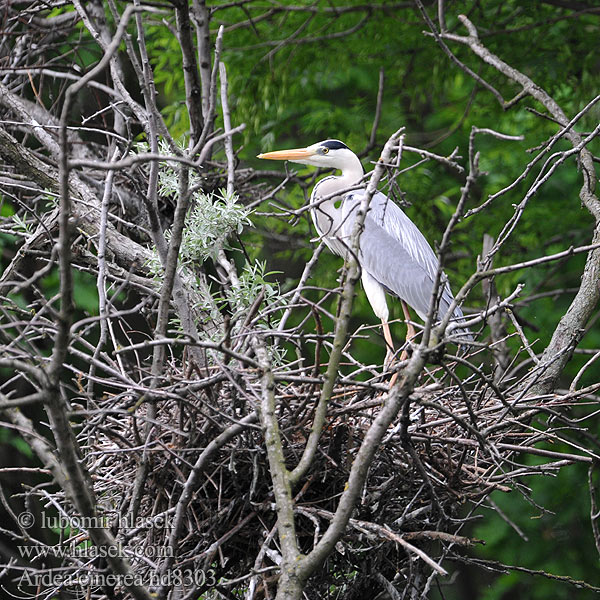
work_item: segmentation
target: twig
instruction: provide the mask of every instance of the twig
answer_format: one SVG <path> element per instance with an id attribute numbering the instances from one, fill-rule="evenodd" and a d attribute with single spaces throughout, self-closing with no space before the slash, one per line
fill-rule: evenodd
<path id="1" fill-rule="evenodd" d="M 231 128 L 231 120 L 228 102 L 228 90 L 226 66 L 222 61 L 219 65 L 221 86 L 221 99 L 224 127 L 224 132 L 226 136 L 224 140 L 225 150 L 227 158 L 227 191 L 228 195 L 234 194 L 235 176 L 235 159 L 233 147 Z"/>

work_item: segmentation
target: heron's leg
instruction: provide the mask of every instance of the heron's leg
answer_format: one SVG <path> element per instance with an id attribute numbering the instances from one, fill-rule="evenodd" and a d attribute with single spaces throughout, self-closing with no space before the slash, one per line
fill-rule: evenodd
<path id="1" fill-rule="evenodd" d="M 384 361 L 384 367 L 389 368 L 393 364 L 393 360 L 395 352 L 394 349 L 394 345 L 389 326 L 387 320 L 382 319 L 382 326 L 384 337 L 386 344 L 386 355 Z"/>
<path id="2" fill-rule="evenodd" d="M 416 333 L 411 321 L 411 317 L 408 306 L 404 300 L 401 300 L 401 304 L 406 322 L 407 326 L 407 332 L 406 341 L 409 342 L 415 337 Z M 405 348 L 401 354 L 400 360 L 405 360 L 409 357 Z"/>
<path id="3" fill-rule="evenodd" d="M 386 356 L 384 360 L 384 367 L 388 368 L 391 364 L 394 354 L 394 345 L 388 322 L 389 316 L 389 312 L 385 295 L 385 290 L 383 286 L 363 268 L 361 276 L 364 290 L 376 316 L 380 318 L 386 345 Z"/>
<path id="4" fill-rule="evenodd" d="M 407 324 L 407 332 L 406 341 L 408 342 L 412 340 L 416 334 L 414 327 L 411 321 L 411 317 L 408 306 L 403 299 L 401 300 L 401 304 L 403 311 L 404 316 Z M 393 375 L 390 381 L 390 388 L 392 388 L 396 382 L 399 374 L 397 371 Z M 406 360 L 408 358 L 408 354 L 406 348 L 401 352 L 400 361 Z M 392 363 L 390 363 L 387 367 L 390 367 Z"/>

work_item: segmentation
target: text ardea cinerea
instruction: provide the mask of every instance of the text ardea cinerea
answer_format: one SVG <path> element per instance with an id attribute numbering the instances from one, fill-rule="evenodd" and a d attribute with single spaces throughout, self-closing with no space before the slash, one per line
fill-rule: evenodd
<path id="1" fill-rule="evenodd" d="M 417 227 L 396 204 L 379 191 L 373 195 L 364 223 L 364 229 L 360 237 L 360 249 L 358 259 L 361 269 L 361 278 L 365 292 L 374 312 L 381 319 L 388 352 L 386 363 L 393 352 L 393 343 L 388 323 L 389 315 L 385 294 L 387 292 L 400 298 L 409 330 L 408 338 L 415 336 L 406 304 L 414 309 L 421 319 L 426 320 L 438 266 L 436 254 Z M 269 152 L 257 155 L 262 159 L 287 160 L 306 165 L 340 170 L 341 176 L 328 176 L 317 182 L 311 195 L 311 215 L 318 233 L 333 252 L 345 258 L 357 211 L 365 189 L 347 191 L 361 182 L 364 172 L 360 160 L 342 141 L 327 140 L 304 148 Z M 454 299 L 448 281 L 444 276 L 437 317 L 444 317 Z M 472 334 L 462 328 L 459 332 L 461 342 L 472 341 Z M 464 319 L 462 311 L 457 305 L 452 316 L 459 321 Z"/>

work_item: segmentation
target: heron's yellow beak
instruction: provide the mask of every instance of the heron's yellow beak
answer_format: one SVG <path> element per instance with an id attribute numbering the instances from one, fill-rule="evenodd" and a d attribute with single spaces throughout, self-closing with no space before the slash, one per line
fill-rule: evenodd
<path id="1" fill-rule="evenodd" d="M 315 151 L 308 148 L 299 148 L 297 149 L 293 149 L 269 152 L 257 155 L 257 158 L 261 159 L 284 160 L 305 160 L 315 155 Z"/>

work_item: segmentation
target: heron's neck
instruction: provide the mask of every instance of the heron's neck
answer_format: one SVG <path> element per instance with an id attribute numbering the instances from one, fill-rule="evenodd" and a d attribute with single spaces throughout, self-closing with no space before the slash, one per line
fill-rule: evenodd
<path id="1" fill-rule="evenodd" d="M 364 174 L 363 166 L 357 156 L 352 155 L 342 167 L 341 170 L 341 175 L 335 176 L 333 179 L 338 190 L 342 190 L 346 188 L 354 186 L 360 182 Z"/>
<path id="2" fill-rule="evenodd" d="M 353 155 L 340 167 L 341 174 L 327 177 L 317 183 L 313 191 L 313 199 L 326 197 L 337 192 L 341 192 L 359 183 L 363 176 L 364 172 L 362 165 L 357 156 Z M 339 199 L 330 199 L 332 204 Z"/>
<path id="3" fill-rule="evenodd" d="M 339 193 L 343 195 L 350 188 L 356 185 L 361 181 L 364 171 L 358 157 L 354 156 L 341 167 L 341 175 L 332 175 L 321 180 L 315 185 L 311 198 L 312 207 L 311 212 L 314 223 L 319 234 L 324 236 L 325 243 L 335 252 L 343 255 L 344 247 L 335 242 L 334 238 L 338 236 L 341 223 L 341 210 L 335 206 L 342 199 L 334 194 Z M 322 198 L 333 196 L 323 201 Z"/>

